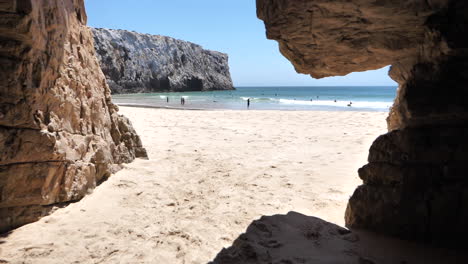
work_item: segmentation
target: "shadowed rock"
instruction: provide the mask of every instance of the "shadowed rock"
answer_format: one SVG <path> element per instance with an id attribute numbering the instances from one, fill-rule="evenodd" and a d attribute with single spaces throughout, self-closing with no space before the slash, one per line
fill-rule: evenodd
<path id="1" fill-rule="evenodd" d="M 281 263 L 297 264 L 302 263 L 352 263 L 361 264 L 426 263 L 462 263 L 468 259 L 465 253 L 436 249 L 430 249 L 403 241 L 381 237 L 371 233 L 349 230 L 318 218 L 304 215 L 294 212 L 290 212 L 286 215 L 263 216 L 258 220 L 254 221 L 250 224 L 245 233 L 240 235 L 231 246 L 220 251 L 211 264 L 258 264 Z"/>
<path id="2" fill-rule="evenodd" d="M 128 93 L 174 91 L 196 91 L 219 90 L 229 90 L 234 89 L 229 70 L 227 54 L 214 51 L 206 50 L 196 44 L 164 36 L 144 34 L 122 30 L 100 29 L 92 29 L 94 36 L 97 55 L 108 83 L 113 93 Z"/>
<path id="3" fill-rule="evenodd" d="M 468 109 L 466 84 L 468 80 L 468 37 L 468 2 L 461 0 L 415 1 L 379 1 L 369 0 L 349 1 L 315 0 L 257 0 L 257 14 L 265 23 L 268 38 L 277 40 L 282 54 L 292 62 L 298 72 L 305 73 L 317 78 L 347 74 L 351 72 L 376 69 L 391 64 L 390 76 L 399 83 L 398 95 L 387 119 L 390 133 L 377 139 L 370 150 L 369 163 L 358 172 L 365 183 L 357 189 L 350 200 L 346 213 L 347 226 L 366 228 L 405 238 L 452 247 L 467 247 L 468 229 L 463 227 L 468 220 L 468 179 L 463 172 L 468 170 L 467 159 L 468 148 L 465 137 L 468 124 Z"/>

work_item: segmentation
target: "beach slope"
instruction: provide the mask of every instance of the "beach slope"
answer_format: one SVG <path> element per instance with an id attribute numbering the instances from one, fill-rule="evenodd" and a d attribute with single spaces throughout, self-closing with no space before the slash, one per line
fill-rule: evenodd
<path id="1" fill-rule="evenodd" d="M 285 214 L 294 211 L 343 226 L 346 203 L 355 187 L 361 183 L 356 171 L 366 160 L 369 146 L 376 137 L 386 131 L 385 113 L 377 112 L 262 111 L 186 111 L 121 107 L 121 112 L 130 118 L 148 151 L 149 160 L 138 160 L 113 176 L 81 201 L 61 209 L 37 222 L 20 228 L 0 239 L 0 259 L 15 263 L 206 263 L 214 259 L 223 247 L 228 247 L 255 220 L 265 215 Z"/>

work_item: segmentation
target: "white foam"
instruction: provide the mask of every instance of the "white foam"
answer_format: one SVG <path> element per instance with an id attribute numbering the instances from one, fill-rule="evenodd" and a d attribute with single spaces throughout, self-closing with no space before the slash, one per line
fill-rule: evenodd
<path id="1" fill-rule="evenodd" d="M 249 99 L 252 101 L 278 101 L 278 100 L 274 98 L 260 97 L 240 97 L 241 99 L 245 101 Z"/>
<path id="2" fill-rule="evenodd" d="M 302 100 L 280 99 L 280 104 L 299 105 L 321 106 L 344 107 L 349 107 L 348 105 L 351 101 L 339 101 L 335 102 L 331 100 L 316 100 L 310 101 Z M 392 106 L 393 102 L 388 102 L 378 101 L 374 102 L 368 101 L 352 101 L 351 107 L 357 108 L 380 109 L 387 109 Z"/>

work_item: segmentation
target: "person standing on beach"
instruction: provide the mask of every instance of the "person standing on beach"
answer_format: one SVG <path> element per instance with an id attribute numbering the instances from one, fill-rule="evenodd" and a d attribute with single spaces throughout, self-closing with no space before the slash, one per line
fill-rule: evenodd
<path id="1" fill-rule="evenodd" d="M 247 108 L 251 107 L 250 106 L 250 98 L 248 98 L 247 101 Z"/>

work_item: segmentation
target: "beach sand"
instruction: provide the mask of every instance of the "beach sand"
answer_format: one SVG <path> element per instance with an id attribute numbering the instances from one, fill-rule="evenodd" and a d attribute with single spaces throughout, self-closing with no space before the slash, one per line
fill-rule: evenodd
<path id="1" fill-rule="evenodd" d="M 386 113 L 376 112 L 261 111 L 188 111 L 121 107 L 121 113 L 130 118 L 148 151 L 149 160 L 138 160 L 125 166 L 123 170 L 114 175 L 81 201 L 61 209 L 37 222 L 21 227 L 0 240 L 0 259 L 14 263 L 206 263 L 214 259 L 223 247 L 228 247 L 253 221 L 264 215 L 286 214 L 290 211 L 317 217 L 338 225 L 344 226 L 344 213 L 348 198 L 361 182 L 356 170 L 365 164 L 370 145 L 377 136 L 386 132 Z"/>

